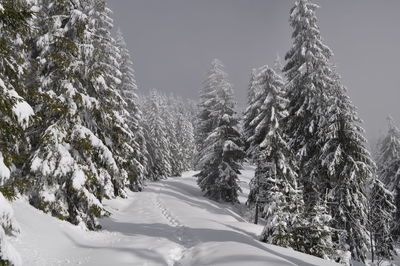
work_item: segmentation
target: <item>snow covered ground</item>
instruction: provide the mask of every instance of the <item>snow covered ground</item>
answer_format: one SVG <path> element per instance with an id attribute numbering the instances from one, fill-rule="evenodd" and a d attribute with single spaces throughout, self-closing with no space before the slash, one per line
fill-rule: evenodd
<path id="1" fill-rule="evenodd" d="M 187 172 L 181 177 L 172 178 L 156 183 L 149 183 L 142 193 L 129 193 L 128 199 L 116 199 L 105 202 L 112 215 L 108 218 L 102 219 L 103 230 L 99 232 L 92 232 L 56 219 L 30 206 L 25 200 L 21 199 L 13 203 L 16 218 L 21 228 L 21 233 L 18 238 L 12 240 L 14 246 L 20 253 L 25 265 L 148 265 L 202 266 L 209 265 L 245 266 L 258 265 L 338 265 L 333 263 L 287 249 L 261 243 L 256 238 L 262 230 L 261 226 L 248 223 L 236 212 L 236 208 L 228 204 L 220 204 L 204 198 L 193 177 L 194 172 Z M 241 183 L 243 190 L 240 200 L 244 200 L 248 190 L 248 182 L 252 175 L 252 169 L 248 168 L 243 171 Z"/>

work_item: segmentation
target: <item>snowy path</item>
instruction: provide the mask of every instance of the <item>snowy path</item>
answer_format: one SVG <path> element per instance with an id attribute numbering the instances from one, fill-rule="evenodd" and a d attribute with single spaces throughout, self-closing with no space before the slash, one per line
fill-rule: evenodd
<path id="1" fill-rule="evenodd" d="M 150 266 L 163 265 L 176 266 L 233 265 L 336 265 L 326 261 L 282 248 L 264 244 L 256 240 L 256 236 L 261 232 L 262 228 L 244 221 L 230 206 L 217 203 L 204 198 L 192 176 L 193 172 L 188 172 L 183 177 L 173 178 L 156 183 L 150 183 L 142 193 L 129 193 L 128 199 L 114 199 L 106 202 L 107 207 L 112 214 L 111 217 L 101 220 L 104 230 L 100 232 L 90 232 L 53 218 L 31 207 L 23 199 L 13 203 L 17 219 L 21 226 L 22 234 L 13 242 L 22 255 L 25 265 L 146 265 Z"/>

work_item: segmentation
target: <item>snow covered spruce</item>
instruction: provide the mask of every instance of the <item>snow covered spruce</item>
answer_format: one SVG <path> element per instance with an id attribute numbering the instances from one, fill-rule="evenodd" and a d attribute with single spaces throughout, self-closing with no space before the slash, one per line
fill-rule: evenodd
<path id="1" fill-rule="evenodd" d="M 238 192 L 240 188 L 237 183 L 240 166 L 240 163 L 244 155 L 242 148 L 242 141 L 238 126 L 239 121 L 235 111 L 235 105 L 233 101 L 233 92 L 231 84 L 227 80 L 227 74 L 224 72 L 222 63 L 216 58 L 213 62 L 201 96 L 203 100 L 200 105 L 200 112 L 198 129 L 200 134 L 196 139 L 201 140 L 203 135 L 205 138 L 202 144 L 200 142 L 199 163 L 198 184 L 208 197 L 219 201 L 234 202 L 238 202 Z"/>

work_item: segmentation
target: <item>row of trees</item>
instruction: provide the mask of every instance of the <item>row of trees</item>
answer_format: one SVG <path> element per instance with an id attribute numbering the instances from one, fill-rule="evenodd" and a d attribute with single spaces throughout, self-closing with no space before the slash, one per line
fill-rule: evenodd
<path id="1" fill-rule="evenodd" d="M 182 108 L 183 100 L 152 93 L 143 106 L 139 106 L 134 72 L 128 48 L 119 30 L 115 39 L 111 34 L 113 23 L 111 12 L 104 0 L 77 0 L 65 1 L 43 0 L 3 0 L 0 5 L 0 263 L 19 264 L 18 257 L 7 241 L 6 235 L 15 234 L 18 230 L 9 201 L 19 194 L 25 194 L 32 205 L 61 219 L 93 229 L 99 228 L 97 218 L 108 214 L 102 204 L 102 199 L 120 196 L 124 198 L 126 188 L 136 191 L 141 190 L 147 177 L 154 180 L 171 175 L 177 175 L 190 168 L 194 145 L 192 119 L 189 115 L 195 111 Z M 178 132 L 184 144 L 178 145 Z M 143 108 L 143 115 L 139 108 Z"/>
<path id="2" fill-rule="evenodd" d="M 146 156 L 146 176 L 148 179 L 155 180 L 172 176 L 180 176 L 182 172 L 193 168 L 193 156 L 196 152 L 196 146 L 194 136 L 193 122 L 196 109 L 194 102 L 175 97 L 171 95 L 167 96 L 155 90 L 151 90 L 149 95 L 141 96 L 140 102 L 143 113 L 142 123 L 146 148 L 149 152 Z"/>
<path id="3" fill-rule="evenodd" d="M 391 234 L 394 208 L 392 192 L 386 189 L 387 184 L 392 191 L 398 188 L 397 174 L 399 150 L 394 151 L 393 135 L 399 134 L 392 127 L 389 139 L 385 139 L 380 160 L 380 175 L 385 185 L 377 177 L 376 166 L 367 149 L 362 127 L 355 108 L 351 102 L 331 60 L 332 52 L 324 43 L 317 24 L 316 11 L 318 6 L 307 0 L 297 0 L 290 12 L 290 24 L 293 29 L 293 45 L 285 56 L 286 64 L 282 67 L 278 58 L 272 68 L 266 66 L 253 70 L 248 93 L 248 106 L 244 113 L 242 137 L 238 130 L 238 120 L 234 112 L 231 87 L 219 61 L 214 61 L 200 95 L 201 100 L 196 133 L 197 144 L 199 148 L 198 161 L 198 184 L 208 197 L 218 200 L 236 202 L 239 189 L 236 181 L 245 150 L 247 158 L 256 164 L 255 176 L 251 183 L 248 205 L 253 208 L 262 204 L 261 215 L 267 222 L 261 237 L 263 241 L 343 263 L 349 263 L 350 258 L 365 262 L 368 252 L 390 259 L 393 249 Z"/>

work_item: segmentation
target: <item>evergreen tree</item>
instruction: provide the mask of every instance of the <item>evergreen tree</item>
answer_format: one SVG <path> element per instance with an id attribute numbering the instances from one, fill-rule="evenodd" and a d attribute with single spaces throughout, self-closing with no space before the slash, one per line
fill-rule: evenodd
<path id="1" fill-rule="evenodd" d="M 24 0 L 5 0 L 0 2 L 0 265 L 21 265 L 22 263 L 19 255 L 8 241 L 7 236 L 16 235 L 19 231 L 18 226 L 13 216 L 13 211 L 9 202 L 21 188 L 18 184 L 16 179 L 19 175 L 23 161 L 25 160 L 29 149 L 29 144 L 26 140 L 25 131 L 32 121 L 33 111 L 32 107 L 26 102 L 25 98 L 30 92 L 24 86 L 22 82 L 25 73 L 26 57 L 26 43 L 30 33 L 29 31 L 32 15 L 30 4 Z"/>
<path id="2" fill-rule="evenodd" d="M 177 126 L 176 127 L 176 133 L 181 134 L 179 137 L 179 154 L 178 159 L 182 161 L 181 170 L 186 171 L 192 169 L 193 163 L 193 157 L 196 152 L 196 148 L 194 136 L 194 131 L 192 123 L 182 114 L 178 114 Z"/>
<path id="3" fill-rule="evenodd" d="M 128 151 L 132 151 L 131 142 L 131 134 L 123 116 L 123 100 L 115 88 L 120 81 L 119 66 L 114 58 L 118 58 L 119 53 L 110 34 L 111 24 L 109 17 L 110 10 L 106 7 L 104 1 L 97 0 L 89 1 L 60 1 L 40 0 L 37 24 L 40 31 L 34 41 L 32 60 L 36 67 L 32 69 L 31 75 L 34 79 L 40 94 L 34 101 L 40 120 L 34 127 L 31 135 L 33 151 L 27 166 L 29 177 L 32 183 L 29 195 L 31 204 L 60 218 L 75 224 L 84 223 L 91 229 L 99 228 L 96 218 L 107 214 L 101 203 L 101 199 L 123 195 L 127 177 L 131 169 L 130 162 L 126 157 Z"/>
<path id="4" fill-rule="evenodd" d="M 205 195 L 217 201 L 238 202 L 238 192 L 241 189 L 237 183 L 240 166 L 240 162 L 244 155 L 241 138 L 238 128 L 238 119 L 234 110 L 235 106 L 233 99 L 233 91 L 231 86 L 226 79 L 226 75 L 222 70 L 222 64 L 218 61 L 213 61 L 213 74 L 218 76 L 217 82 L 213 83 L 213 89 L 216 93 L 213 99 L 208 100 L 216 105 L 209 106 L 210 116 L 214 119 L 210 121 L 218 126 L 209 134 L 204 143 L 200 165 L 201 169 L 200 173 L 196 175 L 198 178 L 197 182 Z"/>
<path id="5" fill-rule="evenodd" d="M 161 107 L 162 107 L 161 116 L 165 124 L 165 132 L 167 140 L 168 159 L 171 165 L 170 170 L 171 170 L 169 175 L 174 176 L 180 176 L 183 171 L 183 161 L 180 152 L 180 144 L 178 139 L 181 132 L 177 132 L 177 124 L 178 112 L 176 112 L 176 108 L 172 107 L 175 105 L 176 101 L 172 96 L 166 97 L 165 95 L 161 95 L 162 102 Z"/>
<path id="6" fill-rule="evenodd" d="M 97 134 L 100 138 L 111 151 L 119 168 L 118 174 L 111 177 L 114 189 L 114 195 L 123 197 L 125 184 L 128 183 L 129 188 L 134 191 L 140 189 L 142 185 L 141 177 L 137 173 L 141 167 L 133 156 L 137 150 L 134 133 L 131 129 L 131 119 L 126 115 L 128 106 L 123 98 L 127 93 L 126 88 L 121 88 L 123 74 L 121 71 L 125 65 L 121 67 L 121 62 L 123 63 L 121 52 L 111 35 L 111 31 L 113 27 L 113 21 L 110 16 L 112 12 L 106 5 L 105 0 L 92 0 L 93 4 L 89 2 L 88 9 L 89 30 L 92 34 L 87 45 L 93 45 L 94 49 L 91 57 L 87 56 L 87 52 L 83 52 L 85 64 L 88 68 L 87 77 L 93 89 L 91 95 L 99 101 L 100 107 L 96 115 L 93 120 L 96 120 L 96 124 L 89 124 L 91 130 Z M 122 86 L 126 86 L 126 79 L 124 79 Z"/>
<path id="7" fill-rule="evenodd" d="M 146 139 L 149 156 L 148 163 L 148 171 L 150 179 L 156 180 L 170 176 L 172 171 L 171 166 L 171 157 L 167 135 L 166 124 L 162 117 L 162 101 L 161 96 L 154 89 L 150 94 L 150 96 L 143 107 L 145 124 L 144 126 L 147 134 Z"/>
<path id="8" fill-rule="evenodd" d="M 389 126 L 388 131 L 386 135 L 378 144 L 378 159 L 377 157 L 378 173 L 379 179 L 383 182 L 390 192 L 392 192 L 395 198 L 395 202 L 396 210 L 393 215 L 394 219 L 394 224 L 392 232 L 395 239 L 398 239 L 400 235 L 400 215 L 400 156 L 400 130 L 396 127 L 392 118 L 388 116 L 388 120 Z"/>
<path id="9" fill-rule="evenodd" d="M 400 130 L 396 127 L 392 118 L 388 117 L 389 128 L 386 136 L 380 141 L 379 146 L 377 162 L 379 171 L 379 176 L 382 181 L 387 186 L 390 191 L 394 192 L 399 185 L 400 178 L 399 174 L 400 164 Z"/>
<path id="10" fill-rule="evenodd" d="M 317 24 L 317 19 L 315 13 L 318 6 L 312 3 L 308 0 L 297 0 L 290 13 L 290 23 L 293 29 L 292 37 L 294 41 L 293 45 L 285 56 L 287 62 L 283 69 L 287 78 L 287 96 L 289 101 L 288 108 L 289 115 L 287 117 L 285 122 L 289 139 L 291 146 L 298 158 L 300 170 L 299 177 L 304 187 L 304 191 L 306 208 L 313 209 L 315 204 L 319 201 L 319 192 L 325 192 L 319 188 L 319 173 L 318 169 L 320 168 L 318 139 L 317 135 L 326 114 L 328 107 L 326 103 L 328 90 L 333 83 L 331 79 L 331 72 L 328 61 L 332 54 L 331 50 L 327 46 L 323 44 Z"/>
<path id="11" fill-rule="evenodd" d="M 250 138 L 254 135 L 255 126 L 252 122 L 259 112 L 261 102 L 260 101 L 260 97 L 258 97 L 257 76 L 257 70 L 253 68 L 251 75 L 250 83 L 249 84 L 248 93 L 247 97 L 248 105 L 244 113 L 243 124 L 243 137 L 245 141 L 245 150 L 249 159 L 254 159 L 257 152 L 253 149 L 257 148 L 251 145 L 252 142 Z"/>
<path id="12" fill-rule="evenodd" d="M 396 209 L 393 195 L 390 191 L 386 189 L 383 183 L 379 179 L 375 178 L 370 182 L 369 204 L 370 202 L 369 213 L 369 227 L 371 242 L 371 248 L 373 256 L 389 259 L 392 259 L 392 255 L 394 254 L 394 243 L 392 235 L 393 215 Z"/>
<path id="13" fill-rule="evenodd" d="M 129 180 L 136 179 L 140 180 L 144 179 L 146 164 L 145 154 L 147 153 L 143 144 L 143 130 L 139 122 L 142 115 L 137 103 L 138 99 L 137 92 L 137 88 L 133 66 L 133 65 L 127 45 L 123 37 L 122 33 L 118 28 L 116 42 L 121 54 L 120 73 L 121 71 L 121 81 L 118 88 L 122 96 L 126 103 L 126 116 L 129 123 L 129 127 L 134 135 L 131 145 L 133 149 L 131 153 L 134 164 L 133 172 L 135 176 Z M 130 184 L 132 188 L 134 184 Z"/>
<path id="14" fill-rule="evenodd" d="M 312 255 L 326 259 L 331 259 L 348 264 L 348 261 L 344 261 L 343 258 L 338 258 L 341 251 L 332 241 L 333 230 L 334 229 L 326 225 L 331 221 L 332 217 L 329 213 L 326 201 L 316 203 L 310 212 L 303 212 L 298 220 L 298 223 L 294 225 L 293 233 L 294 243 L 293 245 L 295 250 Z"/>
<path id="15" fill-rule="evenodd" d="M 321 174 L 327 178 L 323 182 L 325 190 L 329 196 L 330 207 L 333 218 L 331 224 L 336 230 L 344 230 L 348 233 L 346 241 L 354 259 L 364 261 L 368 248 L 368 235 L 366 228 L 368 218 L 367 213 L 368 207 L 365 189 L 368 181 L 373 177 L 375 165 L 366 147 L 366 140 L 363 136 L 363 130 L 360 125 L 361 121 L 358 117 L 355 108 L 351 103 L 349 98 L 346 94 L 346 89 L 337 82 L 337 85 L 332 92 L 329 104 L 330 108 L 326 115 L 327 119 L 319 137 L 322 149 L 322 153 L 320 159 L 322 162 Z"/>
<path id="16" fill-rule="evenodd" d="M 265 66 L 259 70 L 256 83 L 259 91 L 257 96 L 258 102 L 257 108 L 258 113 L 249 124 L 254 128 L 254 134 L 248 138 L 251 147 L 256 151 L 257 163 L 257 167 L 254 178 L 251 183 L 252 187 L 249 196 L 248 203 L 252 204 L 262 199 L 264 204 L 262 216 L 266 218 L 266 225 L 260 239 L 269 243 L 287 247 L 299 248 L 295 244 L 295 237 L 294 232 L 295 228 L 299 223 L 300 214 L 303 207 L 302 195 L 297 184 L 297 170 L 294 159 L 286 140 L 281 122 L 287 116 L 286 107 L 287 104 L 283 90 L 284 84 L 280 76 L 267 66 Z"/>
<path id="17" fill-rule="evenodd" d="M 294 44 L 285 57 L 288 61 L 283 70 L 286 74 L 288 81 L 289 116 L 286 120 L 287 130 L 292 148 L 298 155 L 300 171 L 299 175 L 304 187 L 305 214 L 310 214 L 321 209 L 318 205 L 325 200 L 325 195 L 328 195 L 328 206 L 333 218 L 329 224 L 338 232 L 347 231 L 346 241 L 354 259 L 364 261 L 368 246 L 368 235 L 366 231 L 367 213 L 367 203 L 365 189 L 366 182 L 372 175 L 374 164 L 365 146 L 366 141 L 362 134 L 363 130 L 360 126 L 360 120 L 344 89 L 340 84 L 338 76 L 329 62 L 332 53 L 328 47 L 324 45 L 318 28 L 315 13 L 318 6 L 307 0 L 298 0 L 291 11 L 290 22 L 294 30 L 293 34 Z M 334 233 L 333 239 L 338 245 L 341 237 Z"/>
<path id="18" fill-rule="evenodd" d="M 279 174 L 286 173 L 282 176 L 279 176 L 279 180 L 285 179 L 290 180 L 289 184 L 295 183 L 297 169 L 294 163 L 293 157 L 291 153 L 283 132 L 283 128 L 280 126 L 281 120 L 287 116 L 286 107 L 287 102 L 283 93 L 283 88 L 284 84 L 281 78 L 271 69 L 267 66 L 263 66 L 260 70 L 255 82 L 258 87 L 257 97 L 250 106 L 257 113 L 249 123 L 245 123 L 244 128 L 245 132 L 253 132 L 247 139 L 248 145 L 258 163 L 261 150 L 262 154 L 267 156 L 263 159 L 272 164 L 274 168 L 278 167 Z M 266 162 L 261 162 L 256 170 L 255 178 L 251 182 L 251 188 L 248 203 L 253 205 L 256 198 L 257 191 L 264 191 L 268 189 L 259 184 L 260 175 L 265 175 L 265 169 L 261 166 Z"/>
<path id="19" fill-rule="evenodd" d="M 202 162 L 201 158 L 204 156 L 205 150 L 207 147 L 204 142 L 212 131 L 217 127 L 218 123 L 217 113 L 212 110 L 217 103 L 217 92 L 219 88 L 223 87 L 230 86 L 227 82 L 227 74 L 224 72 L 222 62 L 216 58 L 212 62 L 211 67 L 209 71 L 200 93 L 199 113 L 198 117 L 195 134 L 196 143 L 198 148 L 198 153 L 196 157 L 196 162 L 198 162 L 196 166 L 198 168 L 202 168 L 201 162 Z"/>

